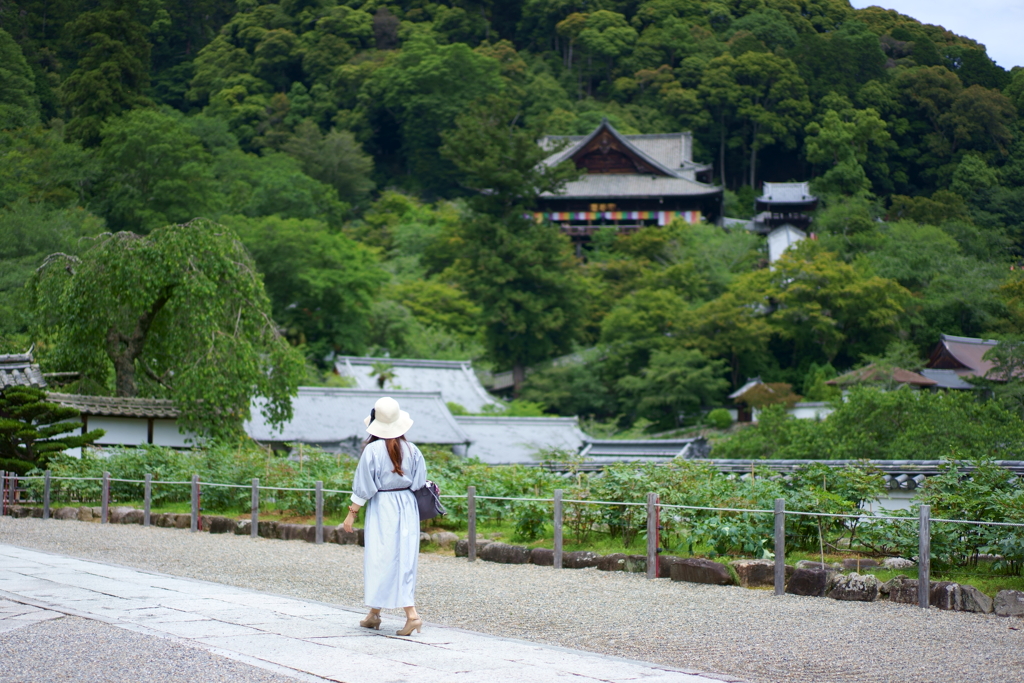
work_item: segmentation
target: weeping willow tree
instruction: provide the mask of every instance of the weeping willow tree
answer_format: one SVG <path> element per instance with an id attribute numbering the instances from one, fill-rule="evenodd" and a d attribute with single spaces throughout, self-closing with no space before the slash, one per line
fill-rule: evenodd
<path id="1" fill-rule="evenodd" d="M 261 277 L 245 247 L 228 228 L 201 218 L 185 224 L 166 226 L 143 236 L 127 232 L 102 234 L 78 256 L 52 253 L 38 270 L 30 284 L 39 320 L 39 333 L 46 349 L 45 359 L 54 369 L 73 370 L 117 397 L 170 397 L 181 412 L 181 426 L 202 433 L 214 435 L 235 432 L 249 416 L 253 397 L 264 397 L 262 410 L 269 421 L 277 424 L 291 417 L 291 401 L 303 372 L 303 359 L 278 333 Z"/>

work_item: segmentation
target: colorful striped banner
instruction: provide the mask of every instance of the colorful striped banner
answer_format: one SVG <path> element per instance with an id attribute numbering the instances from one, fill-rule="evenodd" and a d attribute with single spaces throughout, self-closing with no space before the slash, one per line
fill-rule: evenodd
<path id="1" fill-rule="evenodd" d="M 623 220 L 657 220 L 658 226 L 664 226 L 679 218 L 690 224 L 695 224 L 701 222 L 701 211 L 606 211 L 604 212 L 536 212 L 532 214 L 532 218 L 539 223 L 545 220 L 556 222 L 568 221 Z"/>

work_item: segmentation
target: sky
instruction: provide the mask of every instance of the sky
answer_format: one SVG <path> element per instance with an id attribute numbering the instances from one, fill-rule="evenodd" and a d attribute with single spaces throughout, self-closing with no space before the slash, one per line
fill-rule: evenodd
<path id="1" fill-rule="evenodd" d="M 1024 0 L 852 0 L 853 7 L 860 9 L 870 6 L 880 6 L 914 18 L 923 23 L 940 25 L 956 34 L 973 39 L 985 45 L 989 56 L 998 64 L 1007 70 L 1016 65 L 1024 66 L 1024 40 L 1021 35 L 1024 30 Z"/>

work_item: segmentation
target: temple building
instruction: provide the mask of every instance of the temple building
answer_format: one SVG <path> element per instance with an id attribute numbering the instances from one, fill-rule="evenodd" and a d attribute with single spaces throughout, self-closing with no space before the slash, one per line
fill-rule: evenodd
<path id="1" fill-rule="evenodd" d="M 679 218 L 695 224 L 703 220 L 715 222 L 721 213 L 723 190 L 710 184 L 711 166 L 695 163 L 692 158 L 692 136 L 690 132 L 644 135 L 623 135 L 606 120 L 587 136 L 547 136 L 538 143 L 545 149 L 558 149 L 542 162 L 550 167 L 569 159 L 586 173 L 579 179 L 568 183 L 560 194 L 544 193 L 539 199 L 534 219 L 551 221 L 571 236 L 578 249 L 598 230 L 607 229 L 628 233 L 650 225 L 666 225 Z"/>

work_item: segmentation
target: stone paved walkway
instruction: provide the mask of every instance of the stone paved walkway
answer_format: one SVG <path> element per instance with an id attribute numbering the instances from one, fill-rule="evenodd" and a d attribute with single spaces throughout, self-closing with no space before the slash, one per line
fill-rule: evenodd
<path id="1" fill-rule="evenodd" d="M 427 623 L 422 633 L 406 639 L 392 635 L 405 621 L 385 616 L 380 633 L 358 627 L 361 611 L 78 559 L 0 544 L 0 641 L 5 631 L 68 615 L 96 620 L 141 633 L 179 640 L 229 658 L 302 679 L 376 683 L 407 681 L 418 683 L 492 683 L 496 681 L 598 683 L 720 683 L 734 678 L 694 674 L 658 665 L 491 636 Z"/>

